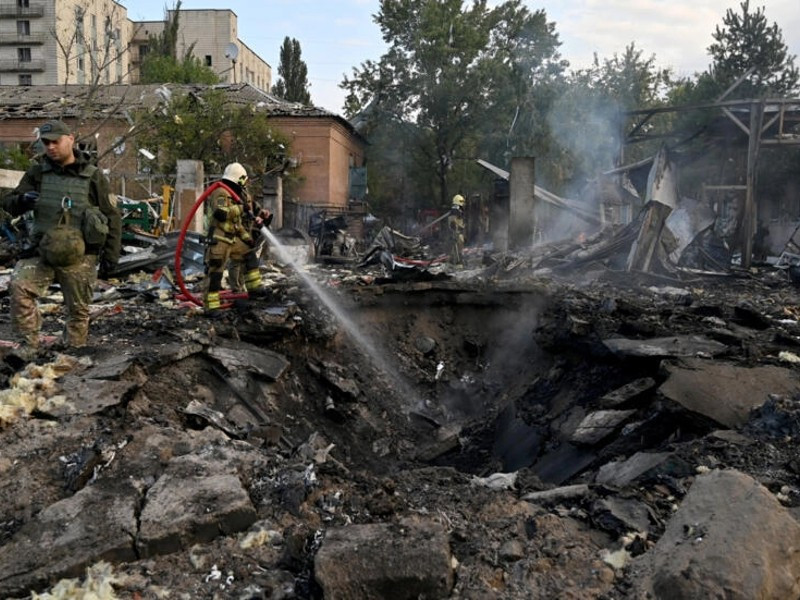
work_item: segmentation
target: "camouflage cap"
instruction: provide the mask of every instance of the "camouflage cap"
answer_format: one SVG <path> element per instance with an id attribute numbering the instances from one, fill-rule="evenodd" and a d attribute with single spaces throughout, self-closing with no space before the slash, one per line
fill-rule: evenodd
<path id="1" fill-rule="evenodd" d="M 52 141 L 58 140 L 63 135 L 70 135 L 71 133 L 70 129 L 63 121 L 57 120 L 49 120 L 39 127 L 39 134 L 41 139 Z"/>

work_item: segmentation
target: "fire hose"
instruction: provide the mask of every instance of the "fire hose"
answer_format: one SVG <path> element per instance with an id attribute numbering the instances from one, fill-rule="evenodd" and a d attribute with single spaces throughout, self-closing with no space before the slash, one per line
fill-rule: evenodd
<path id="1" fill-rule="evenodd" d="M 202 193 L 193 206 L 186 217 L 181 229 L 178 239 L 175 254 L 174 267 L 177 284 L 183 295 L 191 302 L 199 306 L 203 305 L 202 299 L 199 299 L 189 291 L 184 282 L 181 267 L 182 250 L 189 225 L 198 209 L 212 192 L 221 187 L 233 197 L 235 201 L 240 201 L 240 197 L 229 187 L 221 181 L 217 181 L 212 184 Z M 228 303 L 219 308 L 228 308 L 232 305 Z"/>

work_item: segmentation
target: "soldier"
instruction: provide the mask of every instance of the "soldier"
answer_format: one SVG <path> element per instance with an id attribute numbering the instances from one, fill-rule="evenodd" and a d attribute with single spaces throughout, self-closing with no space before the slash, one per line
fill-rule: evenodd
<path id="1" fill-rule="evenodd" d="M 89 308 L 99 264 L 101 276 L 105 276 L 116 267 L 121 251 L 121 216 L 114 196 L 110 195 L 108 181 L 100 170 L 74 148 L 75 138 L 66 123 L 52 119 L 39 128 L 40 140 L 46 150 L 44 158 L 29 168 L 15 190 L 3 198 L 2 208 L 15 216 L 33 211 L 31 249 L 39 255 L 20 258 L 16 263 L 10 284 L 12 326 L 24 341 L 22 353 L 32 357 L 38 348 L 42 318 L 36 301 L 54 280 L 60 284 L 67 313 L 63 341 L 67 347 L 83 347 L 88 342 Z"/>
<path id="2" fill-rule="evenodd" d="M 226 264 L 241 264 L 244 272 L 244 286 L 250 297 L 263 294 L 263 290 L 258 257 L 256 253 L 257 245 L 249 227 L 246 213 L 250 212 L 246 197 L 245 186 L 248 180 L 247 172 L 240 163 L 231 163 L 226 167 L 221 181 L 239 197 L 234 199 L 224 188 L 218 188 L 209 198 L 211 215 L 210 222 L 206 238 L 208 245 L 205 257 L 207 282 L 203 300 L 205 310 L 211 315 L 221 306 L 220 294 L 223 276 Z M 238 278 L 236 266 L 234 268 L 234 277 Z"/>

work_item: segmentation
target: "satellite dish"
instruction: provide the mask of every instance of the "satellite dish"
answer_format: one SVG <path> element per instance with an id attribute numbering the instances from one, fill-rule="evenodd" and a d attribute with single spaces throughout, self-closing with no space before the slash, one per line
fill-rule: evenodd
<path id="1" fill-rule="evenodd" d="M 238 46 L 234 43 L 230 43 L 225 46 L 224 53 L 225 57 L 233 61 L 237 59 L 239 51 Z"/>

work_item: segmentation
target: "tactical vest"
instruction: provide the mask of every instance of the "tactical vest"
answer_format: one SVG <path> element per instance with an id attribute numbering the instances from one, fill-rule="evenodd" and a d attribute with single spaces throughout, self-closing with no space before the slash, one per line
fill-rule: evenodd
<path id="1" fill-rule="evenodd" d="M 39 197 L 34 210 L 34 225 L 33 238 L 38 242 L 46 231 L 57 225 L 61 216 L 64 198 L 69 198 L 71 202 L 71 222 L 76 228 L 80 229 L 84 211 L 92 205 L 89 195 L 91 178 L 98 169 L 93 165 L 86 165 L 77 176 L 56 174 L 49 165 L 44 165 Z"/>

